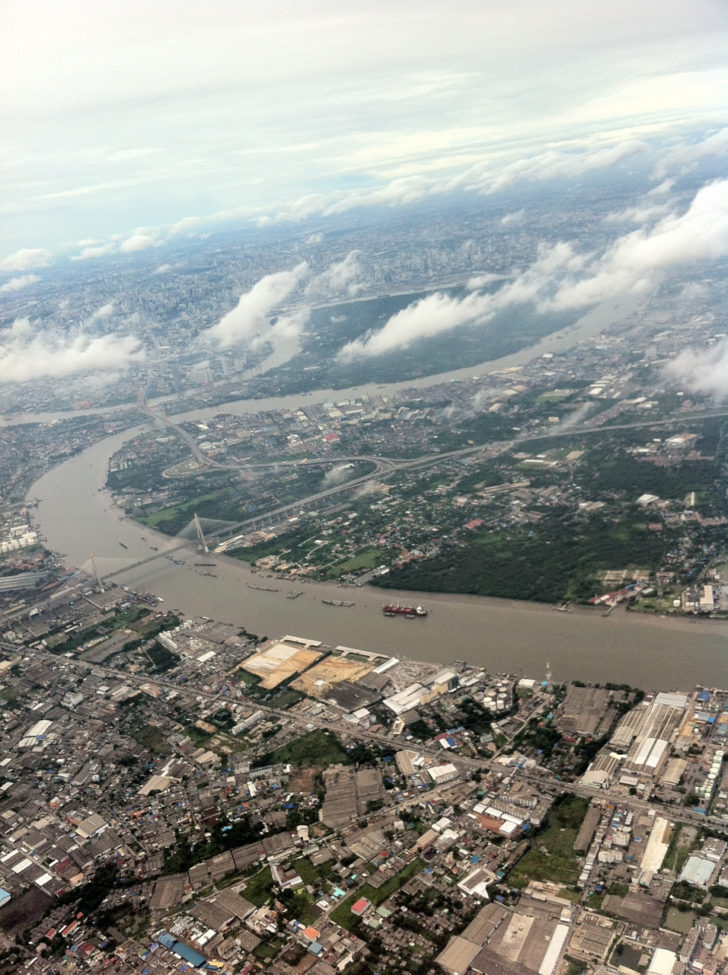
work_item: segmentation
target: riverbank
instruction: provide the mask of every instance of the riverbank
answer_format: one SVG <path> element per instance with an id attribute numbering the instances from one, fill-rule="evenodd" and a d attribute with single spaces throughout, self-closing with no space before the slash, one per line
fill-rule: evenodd
<path id="1" fill-rule="evenodd" d="M 204 576 L 194 564 L 201 558 L 194 545 L 162 535 L 121 516 L 105 486 L 108 459 L 134 431 L 128 431 L 102 441 L 55 468 L 34 484 L 29 495 L 38 498 L 37 519 L 51 549 L 63 554 L 68 565 L 89 568 L 91 552 L 102 577 L 113 573 L 115 582 L 155 592 L 165 600 L 165 608 L 176 609 L 189 616 L 207 616 L 236 624 L 260 635 L 299 634 L 334 646 L 339 644 L 431 661 L 469 660 L 494 672 L 513 672 L 541 679 L 549 662 L 555 678 L 632 684 L 646 688 L 692 687 L 697 682 L 715 686 L 724 685 L 728 666 L 728 625 L 719 622 L 664 619 L 617 611 L 605 619 L 599 610 L 577 607 L 570 613 L 556 612 L 546 605 L 470 596 L 397 592 L 310 582 L 295 584 L 304 594 L 294 600 L 286 598 L 291 584 L 265 578 L 231 556 L 204 556 L 216 566 Z M 388 619 L 380 612 L 383 601 L 422 602 L 430 612 L 426 620 Z M 321 602 L 325 599 L 353 601 L 353 607 L 334 608 Z"/>
<path id="2" fill-rule="evenodd" d="M 259 635 L 278 636 L 287 631 L 321 641 L 439 662 L 465 658 L 494 672 L 512 672 L 539 678 L 545 675 L 548 662 L 556 680 L 571 679 L 632 684 L 646 688 L 691 687 L 695 682 L 723 686 L 728 672 L 728 625 L 721 623 L 666 619 L 616 612 L 604 619 L 599 610 L 577 608 L 571 613 L 559 613 L 544 605 L 470 596 L 385 592 L 365 587 L 345 590 L 334 584 L 302 582 L 303 596 L 288 600 L 289 583 L 261 583 L 260 576 L 236 559 L 212 555 L 216 567 L 204 575 L 193 564 L 201 558 L 192 544 L 185 545 L 122 517 L 105 487 L 108 460 L 125 443 L 149 426 L 144 423 L 102 441 L 64 462 L 32 485 L 27 497 L 40 499 L 35 517 L 50 549 L 63 555 L 68 565 L 89 568 L 91 552 L 102 577 L 114 573 L 114 581 L 160 594 L 167 606 L 190 616 L 207 616 L 231 622 Z M 387 391 L 414 386 L 423 387 L 522 364 L 545 351 L 557 351 L 620 322 L 638 307 L 637 299 L 608 302 L 529 349 L 481 366 L 385 387 Z M 298 396 L 241 401 L 180 414 L 172 419 L 205 419 L 222 410 L 236 414 L 294 407 L 328 399 L 350 399 L 383 389 L 372 385 L 348 390 L 321 390 Z M 424 602 L 430 612 L 427 620 L 388 619 L 380 612 L 383 601 Z M 342 600 L 342 594 L 356 605 L 343 608 L 321 602 Z"/>

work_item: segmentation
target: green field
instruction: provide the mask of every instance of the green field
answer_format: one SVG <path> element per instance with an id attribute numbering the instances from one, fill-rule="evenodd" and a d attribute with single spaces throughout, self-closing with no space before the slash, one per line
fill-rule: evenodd
<path id="1" fill-rule="evenodd" d="M 299 767 L 314 767 L 325 768 L 333 764 L 341 763 L 348 764 L 350 759 L 347 753 L 341 746 L 337 738 L 332 732 L 325 730 L 314 730 L 262 756 L 253 763 L 253 767 L 287 763 Z"/>
<path id="2" fill-rule="evenodd" d="M 170 748 L 161 729 L 155 725 L 147 724 L 137 730 L 130 732 L 130 736 L 136 741 L 154 754 L 159 755 L 165 755 L 169 753 Z"/>
<path id="3" fill-rule="evenodd" d="M 249 901 L 259 907 L 265 904 L 271 896 L 272 878 L 270 867 L 266 867 L 251 879 L 244 889 L 243 894 Z"/>
<path id="4" fill-rule="evenodd" d="M 673 828 L 667 852 L 662 867 L 672 871 L 677 878 L 688 858 L 696 840 L 696 830 L 692 827 L 677 823 Z"/>
<path id="5" fill-rule="evenodd" d="M 327 575 L 339 575 L 350 572 L 362 570 L 369 570 L 373 569 L 380 563 L 382 554 L 379 548 L 366 548 L 351 558 L 332 567 L 327 571 Z"/>
<path id="6" fill-rule="evenodd" d="M 240 668 L 235 672 L 235 676 L 243 683 L 250 688 L 255 687 L 261 683 L 261 679 L 258 675 L 251 674 L 241 668 Z"/>
<path id="7" fill-rule="evenodd" d="M 297 691 L 286 688 L 284 688 L 268 700 L 267 705 L 278 710 L 286 710 L 303 699 L 304 695 Z"/>
<path id="8" fill-rule="evenodd" d="M 683 912 L 674 907 L 670 906 L 667 910 L 665 921 L 665 927 L 670 930 L 678 932 L 682 934 L 687 934 L 692 926 L 696 921 L 696 915 L 691 911 Z"/>
<path id="9" fill-rule="evenodd" d="M 330 862 L 327 862 L 318 867 L 314 866 L 309 857 L 301 857 L 292 862 L 292 867 L 301 877 L 305 884 L 315 885 L 324 879 L 327 879 L 332 874 L 332 866 Z"/>
<path id="10" fill-rule="evenodd" d="M 181 502 L 177 504 L 138 516 L 139 521 L 151 528 L 155 528 L 163 522 L 170 521 L 178 522 L 180 517 L 184 515 L 185 521 L 191 521 L 197 508 L 208 502 L 217 499 L 217 493 L 206 493 Z"/>
<path id="11" fill-rule="evenodd" d="M 533 845 L 513 869 L 508 878 L 510 884 L 515 887 L 524 887 L 532 880 L 546 880 L 565 885 L 575 885 L 580 874 L 580 864 L 574 852 L 574 844 L 579 828 L 588 808 L 588 801 L 575 796 L 568 796 L 553 811 L 548 825 L 533 838 Z"/>

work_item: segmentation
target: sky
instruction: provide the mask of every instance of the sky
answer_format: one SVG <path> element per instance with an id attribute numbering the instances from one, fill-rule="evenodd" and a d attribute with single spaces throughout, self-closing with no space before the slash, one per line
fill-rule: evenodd
<path id="1" fill-rule="evenodd" d="M 31 286 L 36 272 L 60 252 L 80 261 L 149 249 L 165 239 L 245 217 L 261 224 L 343 212 L 360 205 L 394 205 L 456 188 L 488 193 L 526 180 L 598 169 L 640 152 L 646 139 L 673 139 L 673 162 L 679 163 L 685 134 L 701 128 L 716 135 L 712 151 L 726 151 L 728 75 L 728 5 L 722 0 L 612 0 L 606 4 L 575 0 L 433 0 L 417 5 L 408 0 L 207 0 L 116 0 L 4 0 L 0 52 L 0 274 L 0 288 L 10 291 Z"/>

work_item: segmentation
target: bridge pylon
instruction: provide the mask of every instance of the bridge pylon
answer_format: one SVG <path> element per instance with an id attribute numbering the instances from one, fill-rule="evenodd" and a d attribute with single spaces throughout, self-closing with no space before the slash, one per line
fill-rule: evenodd
<path id="1" fill-rule="evenodd" d="M 201 551 L 206 553 L 209 551 L 208 544 L 203 533 L 198 515 L 195 512 L 194 517 L 194 524 L 197 536 L 199 546 Z"/>

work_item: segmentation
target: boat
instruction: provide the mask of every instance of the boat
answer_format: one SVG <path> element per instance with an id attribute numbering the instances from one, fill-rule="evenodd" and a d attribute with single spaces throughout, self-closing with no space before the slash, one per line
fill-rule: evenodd
<path id="1" fill-rule="evenodd" d="M 420 606 L 403 606 L 399 605 L 385 604 L 382 608 L 383 614 L 388 617 L 403 616 L 410 619 L 417 618 L 425 618 L 428 614 L 427 610 Z"/>

